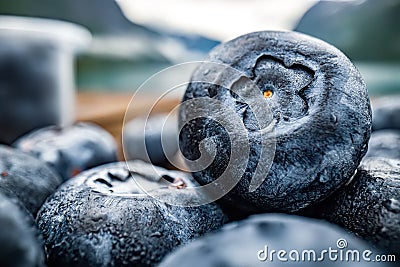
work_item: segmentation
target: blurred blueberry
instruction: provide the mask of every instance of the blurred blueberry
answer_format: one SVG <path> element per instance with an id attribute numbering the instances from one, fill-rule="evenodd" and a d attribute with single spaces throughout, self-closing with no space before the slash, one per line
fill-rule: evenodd
<path id="1" fill-rule="evenodd" d="M 60 173 L 64 180 L 72 177 L 84 170 L 106 163 L 117 161 L 117 146 L 115 141 L 111 135 L 102 128 L 94 124 L 88 123 L 78 123 L 69 127 L 63 128 L 52 126 L 37 130 L 22 137 L 16 141 L 13 145 L 23 151 L 31 154 L 47 163 Z"/>
<path id="2" fill-rule="evenodd" d="M 62 178 L 58 174 L 58 173 L 41 160 L 39 160 L 28 154 L 6 146 L 0 145 L 0 192 L 4 193 L 9 196 L 17 196 L 23 205 L 35 216 L 37 212 L 47 197 L 55 191 L 62 182 Z"/>
<path id="3" fill-rule="evenodd" d="M 172 115 L 172 117 L 168 120 L 168 114 L 158 114 L 146 118 L 141 116 L 130 121 L 125 125 L 123 135 L 123 144 L 125 156 L 127 160 L 138 159 L 153 163 L 153 164 L 165 167 L 169 167 L 170 165 L 168 158 L 172 159 L 178 150 L 178 122 L 176 115 Z"/>
<path id="4" fill-rule="evenodd" d="M 399 117 L 400 109 L 400 97 L 396 96 L 392 97 L 386 97 L 376 100 L 372 102 L 372 130 L 391 129 L 400 129 L 400 115 Z"/>
<path id="5" fill-rule="evenodd" d="M 400 159 L 400 130 L 394 130 L 388 129 L 386 130 L 380 130 L 372 132 L 368 147 L 368 151 L 365 157 L 379 157 L 395 159 Z"/>
<path id="6" fill-rule="evenodd" d="M 355 267 L 376 266 L 388 266 L 383 263 L 368 263 L 364 261 L 340 260 L 338 251 L 343 251 L 344 256 L 349 254 L 345 251 L 359 250 L 360 259 L 364 250 L 376 251 L 361 240 L 342 229 L 326 222 L 292 215 L 276 214 L 264 214 L 251 217 L 243 221 L 228 224 L 218 231 L 207 235 L 192 242 L 185 246 L 181 247 L 165 258 L 159 267 L 184 267 L 189 266 L 193 267 L 212 266 L 237 267 L 242 266 L 328 266 L 332 267 L 339 266 Z M 334 249 L 334 253 L 327 252 Z"/>
<path id="7" fill-rule="evenodd" d="M 9 267 L 44 267 L 44 252 L 43 243 L 32 217 L 16 198 L 9 197 L 0 193 L 0 266 Z"/>

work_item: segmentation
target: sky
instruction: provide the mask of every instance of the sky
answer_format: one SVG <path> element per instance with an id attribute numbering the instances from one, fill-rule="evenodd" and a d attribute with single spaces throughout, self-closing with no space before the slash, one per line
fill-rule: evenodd
<path id="1" fill-rule="evenodd" d="M 137 23 L 147 25 L 158 29 L 169 30 L 182 33 L 197 34 L 222 41 L 226 41 L 246 33 L 261 30 L 291 30 L 306 11 L 318 1 L 316 0 L 117 0 L 123 9 L 127 17 Z"/>

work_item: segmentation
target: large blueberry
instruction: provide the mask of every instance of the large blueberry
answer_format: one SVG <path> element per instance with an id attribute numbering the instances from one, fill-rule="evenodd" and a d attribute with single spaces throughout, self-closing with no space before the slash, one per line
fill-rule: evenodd
<path id="1" fill-rule="evenodd" d="M 70 178 L 84 170 L 103 164 L 116 161 L 117 159 L 117 146 L 115 141 L 109 133 L 97 125 L 90 123 L 78 123 L 69 127 L 63 128 L 52 126 L 37 130 L 18 139 L 13 145 L 23 151 L 29 153 L 47 163 L 61 174 L 64 180 Z"/>
<path id="2" fill-rule="evenodd" d="M 40 267 L 45 266 L 44 261 L 44 249 L 42 241 L 31 214 L 21 205 L 17 199 L 6 196 L 0 193 L 0 266 L 9 267 Z"/>
<path id="3" fill-rule="evenodd" d="M 39 228 L 43 234 L 48 255 L 48 265 L 60 267 L 65 266 L 153 266 L 174 248 L 204 233 L 221 227 L 224 221 L 224 217 L 221 210 L 214 204 L 190 207 L 191 202 L 196 196 L 184 186 L 193 185 L 188 174 L 157 168 L 158 172 L 154 172 L 150 164 L 138 161 L 129 162 L 129 170 L 125 162 L 107 164 L 87 171 L 69 180 L 54 194 L 47 201 L 40 210 L 37 219 Z M 185 203 L 189 206 L 176 206 L 160 201 L 157 197 L 164 198 L 181 203 Z M 152 196 L 145 193 L 142 189 L 144 184 L 151 187 Z M 135 182 L 140 182 L 140 186 Z"/>
<path id="4" fill-rule="evenodd" d="M 220 231 L 206 235 L 177 250 L 163 260 L 159 267 L 184 267 L 189 266 L 193 267 L 214 266 L 234 267 L 245 266 L 340 266 L 388 266 L 384 263 L 368 262 L 363 259 L 364 251 L 368 250 L 372 251 L 368 256 L 372 261 L 379 251 L 373 249 L 362 241 L 346 232 L 338 227 L 325 222 L 291 215 L 275 214 L 265 214 L 251 217 L 243 221 L 227 224 Z"/>
<path id="5" fill-rule="evenodd" d="M 347 229 L 368 241 L 372 244 L 392 254 L 396 254 L 399 258 L 400 240 L 400 160 L 380 158 L 368 158 L 363 160 L 356 175 L 350 183 L 333 195 L 317 205 L 308 208 L 302 213 L 318 218 L 322 218 L 339 225 Z"/>
<path id="6" fill-rule="evenodd" d="M 268 211 L 294 211 L 324 199 L 350 179 L 367 150 L 371 124 L 371 111 L 366 86 L 359 72 L 345 55 L 333 46 L 308 36 L 293 32 L 270 32 L 266 31 L 247 34 L 216 47 L 205 60 L 222 66 L 216 69 L 211 63 L 203 63 L 193 74 L 183 99 L 180 112 L 180 147 L 185 157 L 190 160 L 215 158 L 207 168 L 194 170 L 194 177 L 201 185 L 215 181 L 226 170 L 232 179 L 240 178 L 238 183 L 220 202 L 235 216 L 241 214 Z M 255 190 L 250 190 L 256 169 L 262 170 L 257 179 L 263 181 Z M 232 144 L 233 141 L 239 144 L 249 143 L 249 151 Z M 203 114 L 208 111 L 211 115 L 192 119 L 193 114 Z M 242 159 L 246 159 L 244 172 L 238 169 Z M 201 142 L 206 139 L 213 141 L 215 150 L 208 142 Z M 235 117 L 242 121 L 237 124 Z M 270 132 L 265 135 L 266 129 Z"/>
<path id="7" fill-rule="evenodd" d="M 15 149 L 5 146 L 0 146 L 0 191 L 8 195 L 13 195 L 17 196 L 29 211 L 35 216 L 37 212 L 47 197 L 55 191 L 62 182 L 61 177 L 45 163 L 27 154 Z"/>

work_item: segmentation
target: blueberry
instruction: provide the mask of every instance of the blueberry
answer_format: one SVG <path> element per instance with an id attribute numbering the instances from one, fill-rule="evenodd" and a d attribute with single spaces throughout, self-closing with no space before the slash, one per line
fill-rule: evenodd
<path id="1" fill-rule="evenodd" d="M 207 69 L 207 63 L 195 70 L 182 102 L 208 98 L 210 103 L 218 103 L 232 110 L 232 116 L 227 116 L 219 121 L 206 117 L 186 121 L 188 116 L 212 109 L 213 104 L 198 106 L 190 104 L 182 106 L 180 110 L 180 147 L 185 157 L 191 160 L 199 159 L 204 154 L 204 158 L 212 158 L 213 154 L 207 149 L 200 150 L 199 145 L 205 138 L 214 140 L 216 150 L 214 162 L 202 170 L 193 172 L 195 179 L 202 185 L 216 180 L 232 160 L 240 162 L 240 159 L 231 157 L 231 152 L 239 148 L 231 146 L 231 140 L 249 140 L 249 153 L 242 151 L 241 156 L 250 156 L 244 173 L 239 172 L 234 164 L 229 171 L 232 177 L 239 176 L 240 181 L 221 201 L 222 206 L 234 216 L 269 211 L 294 211 L 324 199 L 349 180 L 366 152 L 371 129 L 371 111 L 366 87 L 359 72 L 345 55 L 332 46 L 319 40 L 294 32 L 270 32 L 266 31 L 247 34 L 216 47 L 205 61 L 224 64 L 242 72 L 241 76 L 229 74 L 226 67 L 216 71 Z M 262 144 L 265 140 L 262 136 L 262 132 L 273 124 L 276 141 L 273 161 L 269 171 L 262 172 L 263 183 L 254 191 L 249 189 L 257 166 L 265 167 L 269 162 L 262 160 Z M 227 131 L 222 125 L 236 126 L 232 123 L 234 115 L 240 117 L 246 131 Z M 247 100 L 255 102 L 254 110 L 238 95 L 251 95 Z M 256 117 L 257 106 L 267 116 L 259 121 Z M 257 87 L 246 86 L 245 80 L 251 80 Z M 270 111 L 262 105 L 269 106 Z"/>
<path id="2" fill-rule="evenodd" d="M 368 241 L 372 244 L 390 253 L 394 253 L 400 256 L 399 250 L 400 244 L 400 160 L 380 158 L 368 158 L 363 160 L 353 180 L 345 187 L 341 189 L 336 193 L 322 202 L 306 209 L 302 213 L 312 217 L 322 218 L 339 225 L 358 235 Z"/>
<path id="3" fill-rule="evenodd" d="M 396 159 L 400 159 L 400 130 L 380 130 L 372 132 L 371 137 L 369 143 L 368 151 L 365 157 L 380 157 Z"/>
<path id="4" fill-rule="evenodd" d="M 400 118 L 398 115 L 400 112 L 400 97 L 386 97 L 377 100 L 372 103 L 373 119 L 373 123 L 372 128 L 373 130 L 390 129 L 400 129 Z"/>
<path id="5" fill-rule="evenodd" d="M 18 150 L 5 146 L 0 146 L 0 192 L 10 195 L 14 195 L 18 197 L 28 210 L 35 216 L 42 204 L 49 195 L 53 193 L 62 182 L 62 180 L 57 173 L 43 162 L 33 157 Z"/>
<path id="6" fill-rule="evenodd" d="M 0 266 L 11 267 L 39 267 L 44 266 L 44 250 L 41 238 L 31 215 L 16 198 L 11 198 L 0 193 Z"/>
<path id="7" fill-rule="evenodd" d="M 141 117 L 136 118 L 128 122 L 124 127 L 123 141 L 124 151 L 126 159 L 131 160 L 137 159 L 149 162 L 159 166 L 170 167 L 168 158 L 172 159 L 178 150 L 178 146 L 177 137 L 178 133 L 177 118 L 176 119 L 176 124 L 172 123 L 173 120 L 167 119 L 168 114 L 156 114 L 158 115 L 153 115 L 147 118 Z"/>
<path id="8" fill-rule="evenodd" d="M 63 128 L 52 126 L 41 129 L 28 134 L 17 140 L 13 145 L 23 151 L 29 153 L 42 160 L 58 171 L 64 180 L 70 178 L 84 170 L 103 164 L 116 161 L 117 159 L 117 146 L 112 136 L 106 131 L 97 125 L 89 123 L 78 123 L 69 127 Z"/>
<path id="9" fill-rule="evenodd" d="M 243 221 L 228 224 L 219 231 L 208 235 L 180 248 L 165 258 L 159 267 L 174 267 L 222 266 L 226 267 L 251 266 L 357 266 L 387 266 L 383 264 L 375 263 L 369 265 L 365 262 L 361 262 L 340 260 L 339 256 L 340 246 L 343 252 L 357 249 L 361 258 L 364 250 L 377 251 L 370 248 L 367 244 L 336 226 L 317 220 L 309 219 L 292 215 L 274 214 L 265 214 L 253 216 Z M 323 250 L 330 250 L 336 250 L 336 260 L 334 260 L 335 254 L 333 252 L 331 262 L 328 253 L 321 254 Z M 280 252 L 280 257 L 284 260 L 279 260 L 278 256 L 281 249 L 287 254 Z M 296 251 L 299 258 L 296 263 Z M 306 260 L 301 260 L 303 256 Z"/>
<path id="10" fill-rule="evenodd" d="M 220 209 L 214 203 L 196 207 L 189 207 L 168 205 L 144 193 L 135 181 L 141 181 L 141 186 L 145 181 L 153 187 L 152 192 L 157 196 L 165 196 L 171 199 L 185 198 L 190 204 L 193 194 L 184 187 L 192 184 L 188 174 L 158 168 L 161 176 L 155 176 L 150 170 L 151 165 L 138 161 L 128 162 L 133 168 L 128 169 L 125 162 L 113 163 L 105 165 L 86 171 L 71 179 L 61 186 L 59 190 L 48 199 L 39 212 L 37 221 L 39 228 L 43 234 L 48 255 L 48 266 L 153 266 L 174 248 L 206 232 L 219 228 L 225 219 Z"/>

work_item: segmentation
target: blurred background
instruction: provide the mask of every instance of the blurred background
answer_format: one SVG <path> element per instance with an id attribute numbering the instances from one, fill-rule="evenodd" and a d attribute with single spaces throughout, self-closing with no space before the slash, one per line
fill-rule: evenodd
<path id="1" fill-rule="evenodd" d="M 322 39 L 341 49 L 357 66 L 365 79 L 372 97 L 400 93 L 400 0 L 346 0 L 328 1 L 306 0 L 116 0 L 35 0 L 2 0 L 0 4 L 0 14 L 48 18 L 72 22 L 83 26 L 91 32 L 93 39 L 89 46 L 77 56 L 75 63 L 77 98 L 77 120 L 91 120 L 104 126 L 116 136 L 120 133 L 121 122 L 123 114 L 132 94 L 138 86 L 155 73 L 169 66 L 187 61 L 200 60 L 215 46 L 222 42 L 252 31 L 267 30 L 296 30 Z M 181 75 L 190 78 L 190 73 L 182 73 Z M 171 103 L 163 107 L 167 110 Z"/>

